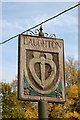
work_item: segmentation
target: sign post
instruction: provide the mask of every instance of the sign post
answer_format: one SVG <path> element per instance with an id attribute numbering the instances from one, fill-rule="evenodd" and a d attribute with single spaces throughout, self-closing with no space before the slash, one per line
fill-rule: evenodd
<path id="1" fill-rule="evenodd" d="M 19 36 L 19 43 L 18 52 L 19 50 L 18 57 L 18 99 L 21 100 L 35 101 L 39 102 L 38 106 L 39 110 L 39 118 L 48 118 L 48 106 L 47 102 L 54 102 L 61 103 L 65 102 L 65 91 L 64 72 L 64 41 L 61 39 L 56 38 L 44 37 L 44 35 L 42 31 L 42 28 L 40 28 L 39 36 L 25 35 L 23 35 L 23 34 Z"/>
<path id="2" fill-rule="evenodd" d="M 39 101 L 38 104 L 38 115 L 39 119 L 44 118 L 48 119 L 48 102 L 44 101 Z"/>
<path id="3" fill-rule="evenodd" d="M 38 118 L 40 119 L 44 118 L 48 119 L 48 102 L 44 101 L 39 101 L 38 104 Z M 44 33 L 42 31 L 42 25 L 40 28 L 39 36 L 44 37 Z M 45 67 L 45 66 L 44 65 L 44 67 Z M 43 67 L 43 69 L 44 69 L 44 68 Z M 44 70 L 44 72 L 45 72 L 45 71 Z M 43 76 L 44 78 L 44 75 Z"/>

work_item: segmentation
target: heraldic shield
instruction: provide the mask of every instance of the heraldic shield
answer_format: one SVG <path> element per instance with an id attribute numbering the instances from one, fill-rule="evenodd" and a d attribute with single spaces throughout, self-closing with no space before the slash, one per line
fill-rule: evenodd
<path id="1" fill-rule="evenodd" d="M 18 79 L 19 88 L 19 99 L 29 100 L 38 101 L 42 99 L 42 100 L 60 102 L 58 101 L 62 102 L 65 101 L 65 97 L 64 92 L 65 91 L 64 86 L 64 82 L 63 67 L 64 69 L 63 63 L 63 59 L 61 59 L 61 56 L 63 56 L 63 40 L 56 40 L 55 44 L 53 48 L 52 47 L 48 48 L 46 47 L 49 47 L 47 42 L 45 41 L 50 41 L 50 44 L 53 44 L 54 39 L 50 39 L 49 37 L 49 40 L 45 38 L 43 39 L 39 37 L 34 37 L 26 35 L 20 35 L 19 40 L 19 71 L 18 69 L 19 75 L 18 74 L 19 80 Z M 46 44 L 41 44 L 44 43 Z M 42 39 L 42 43 L 41 41 Z M 62 43 L 59 43 L 60 42 Z"/>

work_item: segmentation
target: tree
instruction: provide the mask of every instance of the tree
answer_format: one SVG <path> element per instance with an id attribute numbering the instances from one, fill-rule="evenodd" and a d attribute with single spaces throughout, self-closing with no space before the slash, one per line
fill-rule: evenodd
<path id="1" fill-rule="evenodd" d="M 78 82 L 78 77 L 77 79 L 78 75 L 78 62 L 73 59 L 74 58 L 69 57 L 68 58 L 65 65 L 65 77 L 67 85 L 67 87 L 69 87 L 70 89 L 70 87 Z"/>
<path id="2" fill-rule="evenodd" d="M 19 101 L 17 98 L 17 92 L 15 88 L 15 87 L 17 83 L 17 81 L 13 81 L 11 84 L 5 83 L 1 83 L 0 86 L 3 86 L 1 87 L 0 88 L 2 95 L 2 118 L 5 118 L 3 119 L 8 118 L 17 118 L 17 120 L 21 118 L 21 119 L 25 118 L 29 119 L 27 118 L 35 118 L 36 117 L 37 119 L 37 113 L 38 115 L 37 108 L 33 102 L 27 101 Z"/>
<path id="3" fill-rule="evenodd" d="M 20 118 L 24 118 L 24 114 L 22 110 L 21 111 L 21 106 L 19 101 L 17 100 L 17 96 L 16 91 L 12 92 L 11 93 L 11 88 L 9 84 L 5 83 L 2 83 L 2 117 L 5 118 L 18 118 L 16 119 Z"/>
<path id="4" fill-rule="evenodd" d="M 67 82 L 66 87 L 66 101 L 63 105 L 61 104 L 55 104 L 57 103 L 51 104 L 49 106 L 49 117 L 54 118 L 61 118 L 65 119 L 63 118 L 74 119 L 80 119 L 80 95 L 79 97 L 80 93 L 78 95 L 78 93 L 80 90 L 79 85 L 80 87 L 80 82 L 78 80 L 80 77 L 80 73 L 79 75 L 80 70 L 78 68 L 78 62 L 74 60 L 75 59 L 69 57 L 65 65 L 65 70 L 66 84 Z"/>

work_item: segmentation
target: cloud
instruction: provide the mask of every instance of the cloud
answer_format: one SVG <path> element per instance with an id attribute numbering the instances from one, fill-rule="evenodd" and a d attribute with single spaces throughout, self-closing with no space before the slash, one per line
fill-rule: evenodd
<path id="1" fill-rule="evenodd" d="M 17 29 L 22 30 L 23 28 L 19 23 L 19 22 L 14 21 L 10 22 L 12 21 L 3 20 L 2 25 L 3 29 L 14 29 L 12 30 L 16 29 L 15 30 Z"/>
<path id="2" fill-rule="evenodd" d="M 14 21 L 10 22 L 12 21 L 3 20 L 2 25 L 2 38 L 3 40 L 1 41 L 4 41 L 10 38 L 11 37 L 16 35 L 20 33 L 24 30 L 23 26 L 20 25 L 19 22 L 12 22 Z"/>
<path id="3" fill-rule="evenodd" d="M 13 35 L 14 32 L 14 35 L 20 33 L 29 28 L 31 28 L 31 27 L 36 25 L 49 18 L 50 18 L 50 15 L 44 14 L 43 15 L 39 15 L 35 17 L 28 18 L 22 19 L 24 20 L 20 20 L 16 19 L 16 21 L 13 21 L 3 20 L 3 27 L 2 25 L 3 29 L 3 34 L 4 32 L 3 36 L 4 38 L 4 33 L 6 37 L 6 34 L 8 38 L 9 37 Z M 74 34 L 77 34 L 78 32 L 78 17 L 72 16 L 64 15 L 58 18 L 56 18 L 44 24 L 43 25 L 44 32 L 49 32 L 49 33 L 53 32 L 59 34 L 60 34 L 60 32 L 68 33 L 72 34 L 74 31 Z M 39 30 L 39 27 L 38 28 Z"/>
<path id="4" fill-rule="evenodd" d="M 52 25 L 53 23 L 54 27 L 62 27 L 75 28 L 76 25 L 78 28 L 78 15 L 75 19 L 75 15 L 74 17 L 72 16 L 64 15 L 60 16 L 62 17 L 56 18 L 52 20 L 48 23 L 46 24 L 49 25 L 47 24 L 51 25 L 50 24 Z"/>
<path id="5" fill-rule="evenodd" d="M 2 47 L 0 47 L 0 82 L 2 79 Z"/>
<path id="6" fill-rule="evenodd" d="M 11 0 L 13 1 L 9 0 L 0 0 L 3 2 L 64 2 L 64 0 Z M 65 0 L 65 2 L 78 2 L 78 0 Z"/>
<path id="7" fill-rule="evenodd" d="M 15 64 L 9 63 L 7 66 L 9 67 L 6 67 L 4 66 L 2 67 L 2 79 L 0 78 L 2 82 L 3 81 L 3 82 L 10 82 L 13 81 L 14 79 L 16 79 L 17 73 L 16 69 L 17 69 L 17 66 Z M 1 73 L 1 70 L 0 70 Z M 11 70 L 10 70 L 11 69 Z M 0 75 L 1 75 L 1 74 Z M 1 77 L 1 76 L 0 77 Z"/>
<path id="8" fill-rule="evenodd" d="M 0 67 L 0 82 L 2 82 L 2 69 Z"/>
<path id="9" fill-rule="evenodd" d="M 43 10 L 44 4 L 42 7 L 42 10 L 40 10 L 44 12 L 41 12 L 43 14 L 40 14 L 40 12 L 35 13 L 36 9 L 37 8 L 35 8 L 34 12 L 32 11 L 30 12 L 33 12 L 33 13 L 32 15 L 29 11 L 27 14 L 29 15 L 27 16 L 26 16 L 23 14 L 23 16 L 18 16 L 23 18 L 20 19 L 17 17 L 14 19 L 14 18 L 11 20 L 7 19 L 7 21 L 5 17 L 3 20 L 3 29 L 4 33 L 7 33 L 7 28 L 9 32 L 10 31 L 9 35 L 10 37 L 10 33 L 15 33 L 13 34 L 20 32 L 24 31 L 24 30 L 29 28 L 30 27 L 34 26 L 39 23 L 40 23 L 45 20 L 49 18 L 57 13 L 58 13 L 55 7 L 54 10 L 51 5 L 51 7 L 49 11 L 51 11 L 47 13 L 44 9 L 48 9 L 45 7 Z M 66 14 L 61 15 L 61 16 L 50 21 L 44 24 L 44 27 L 47 28 L 47 25 L 50 29 L 53 25 L 53 28 L 51 29 L 55 29 L 57 32 L 57 27 L 59 30 L 59 27 L 63 27 L 64 29 L 64 27 L 69 28 L 75 28 L 76 25 L 78 20 L 77 21 L 78 16 L 76 19 L 75 14 L 72 15 L 71 14 L 69 15 L 65 13 Z M 16 15 L 16 9 L 18 11 L 15 7 L 15 9 L 13 15 L 14 17 L 17 16 L 18 12 L 17 13 Z M 8 15 L 10 18 L 10 19 L 13 18 L 9 16 L 13 16 L 11 14 L 10 11 L 9 13 L 7 13 L 11 15 Z M 61 9 L 61 3 L 60 5 L 58 4 Z M 18 4 L 16 5 L 21 5 L 22 4 Z M 34 6 L 33 8 L 35 7 L 37 6 L 32 5 Z M 22 13 L 26 13 L 27 12 L 22 12 Z M 65 3 L 64 6 L 66 7 Z M 26 9 L 29 10 L 29 9 L 30 8 Z M 31 5 L 30 3 L 29 6 Z M 60 13 L 60 8 L 59 11 Z M 28 5 L 27 3 L 26 5 Z M 54 3 L 53 5 L 55 5 Z M 18 6 L 20 7 L 22 6 Z M 11 10 L 7 10 L 9 11 Z M 39 9 L 38 11 L 40 11 Z M 74 17 L 72 16 L 74 15 Z M 57 4 L 56 5 L 57 7 Z M 51 12 L 52 11 L 54 12 Z M 4 15 L 4 12 L 3 13 Z M 23 17 L 24 16 L 26 17 Z"/>
<path id="10" fill-rule="evenodd" d="M 2 78 L 1 78 L 1 74 L 0 74 L 0 79 L 1 79 L 1 81 L 10 82 L 15 79 L 17 75 L 17 69 L 18 69 L 18 67 L 17 64 L 19 63 L 17 62 L 17 55 L 15 55 L 15 58 L 14 55 L 12 54 L 12 50 L 11 50 L 11 54 L 7 51 L 7 54 L 5 54 L 2 56 L 2 69 L 0 68 L 0 73 L 2 71 Z M 15 51 L 15 50 L 14 50 Z M 3 57 L 4 56 L 4 57 Z M 1 67 L 1 66 L 0 67 Z"/>

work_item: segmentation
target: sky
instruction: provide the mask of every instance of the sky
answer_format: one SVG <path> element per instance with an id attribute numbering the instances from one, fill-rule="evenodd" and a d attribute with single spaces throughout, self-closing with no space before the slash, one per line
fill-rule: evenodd
<path id="1" fill-rule="evenodd" d="M 2 35 L 0 34 L 0 42 L 5 40 L 17 34 L 22 32 L 22 31 L 26 30 L 31 27 L 36 25 L 36 24 L 40 23 L 45 20 L 51 17 L 68 8 L 77 4 L 77 1 L 74 0 L 74 2 L 44 2 L 39 2 L 36 0 L 36 2 L 31 2 L 33 1 L 27 2 L 29 1 L 23 2 L 21 2 L 17 0 L 16 2 L 11 2 L 8 0 L 3 0 L 0 4 L 0 16 L 2 15 L 2 17 L 0 17 L 0 27 L 0 32 Z M 57 38 L 61 38 L 64 39 L 64 48 L 65 62 L 68 57 L 68 56 L 73 57 L 76 61 L 78 58 L 78 8 L 76 8 L 72 10 L 50 21 L 44 24 L 43 25 L 43 31 L 49 34 L 55 34 Z M 9 82 L 9 83 L 16 79 L 18 72 L 18 37 L 15 37 L 17 38 L 11 40 L 11 41 L 4 44 L 0 46 L 0 77 L 1 81 L 5 82 Z M 39 27 L 36 28 L 39 29 Z"/>

